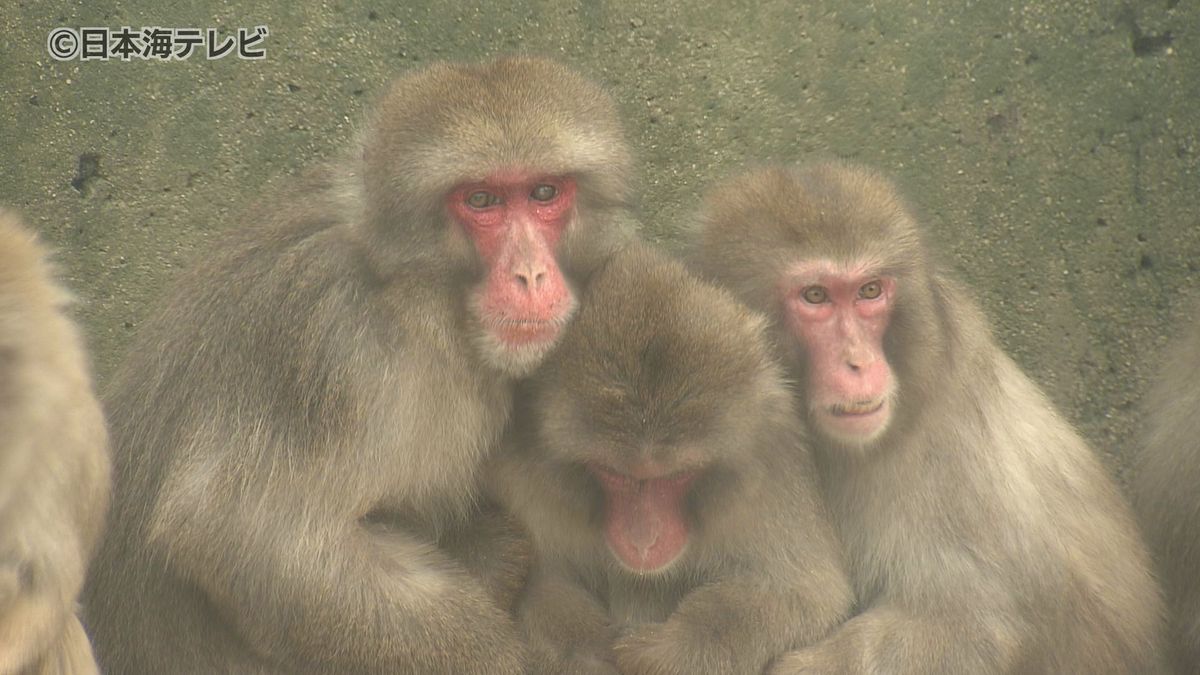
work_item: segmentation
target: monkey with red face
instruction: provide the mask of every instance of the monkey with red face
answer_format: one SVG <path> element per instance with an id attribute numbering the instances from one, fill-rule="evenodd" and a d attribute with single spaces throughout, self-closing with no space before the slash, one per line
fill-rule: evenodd
<path id="1" fill-rule="evenodd" d="M 711 191 L 689 255 L 696 270 L 730 288 L 749 305 L 774 317 L 779 345 L 796 381 L 803 414 L 813 431 L 824 491 L 845 548 L 862 611 L 824 641 L 777 659 L 773 673 L 1149 673 L 1158 668 L 1162 604 L 1128 506 L 1093 453 L 1038 389 L 997 346 L 987 322 L 961 286 L 937 268 L 912 215 L 891 184 L 873 171 L 836 162 L 803 168 L 767 168 L 736 177 Z"/>
<path id="2" fill-rule="evenodd" d="M 512 378 L 528 373 L 554 345 L 575 311 L 575 289 L 600 262 L 634 235 L 628 207 L 630 159 L 612 101 L 600 89 L 564 67 L 540 59 L 510 58 L 478 65 L 437 64 L 399 79 L 385 94 L 352 152 L 254 216 L 184 275 L 158 313 L 143 326 L 106 399 L 114 440 L 117 482 L 112 529 L 88 582 L 86 616 L 102 666 L 113 673 L 523 673 L 524 645 L 508 612 L 528 568 L 528 541 L 481 495 L 481 467 L 508 420 Z"/>
<path id="3" fill-rule="evenodd" d="M 538 559 L 519 613 L 530 643 L 535 673 L 670 675 L 759 673 L 780 652 L 821 638 L 848 616 L 853 599 L 839 547 L 818 491 L 811 457 L 786 381 L 766 339 L 765 318 L 748 310 L 728 293 L 696 279 L 677 262 L 645 246 L 633 246 L 613 256 L 589 281 L 578 316 L 555 351 L 529 384 L 493 476 L 502 502 L 527 525 Z"/>

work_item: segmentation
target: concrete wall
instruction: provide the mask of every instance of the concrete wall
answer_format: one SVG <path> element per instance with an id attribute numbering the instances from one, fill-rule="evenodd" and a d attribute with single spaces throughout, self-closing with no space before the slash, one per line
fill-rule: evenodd
<path id="1" fill-rule="evenodd" d="M 974 288 L 1007 348 L 1105 455 L 1113 471 L 1124 472 L 1137 427 L 1137 404 L 1164 344 L 1200 284 L 1200 4 L 1176 0 L 1123 4 L 1074 0 L 1033 4 L 974 2 L 750 2 L 624 1 L 493 3 L 410 1 L 260 2 L 257 11 L 235 2 L 183 3 L 119 0 L 79 3 L 6 1 L 0 14 L 0 202 L 18 207 L 58 250 L 62 269 L 75 290 L 102 384 L 163 287 L 225 228 L 236 226 L 238 213 L 302 168 L 330 156 L 350 138 L 363 110 L 390 77 L 435 59 L 475 59 L 499 53 L 530 52 L 562 58 L 607 85 L 619 100 L 639 161 L 642 206 L 650 237 L 670 242 L 707 183 L 750 162 L 844 156 L 877 165 L 901 179 L 949 263 Z M 55 27 L 216 28 L 223 35 L 267 25 L 263 60 L 207 59 L 201 54 L 182 61 L 55 61 L 46 40 Z"/>

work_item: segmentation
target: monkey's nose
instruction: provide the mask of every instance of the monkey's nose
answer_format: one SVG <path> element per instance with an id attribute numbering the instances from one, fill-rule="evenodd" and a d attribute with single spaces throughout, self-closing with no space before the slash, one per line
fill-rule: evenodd
<path id="1" fill-rule="evenodd" d="M 853 348 L 848 350 L 844 357 L 844 361 L 847 367 L 851 372 L 858 373 L 864 369 L 872 365 L 875 361 L 874 356 L 869 350 L 858 348 Z"/>
<path id="2" fill-rule="evenodd" d="M 545 270 L 520 269 L 515 271 L 515 276 L 518 284 L 525 290 L 535 290 L 541 287 L 545 280 L 546 274 Z"/>

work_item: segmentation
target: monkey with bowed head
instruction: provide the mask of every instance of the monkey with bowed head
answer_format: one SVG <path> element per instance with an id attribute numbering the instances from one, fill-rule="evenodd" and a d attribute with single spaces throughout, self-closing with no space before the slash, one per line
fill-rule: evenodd
<path id="1" fill-rule="evenodd" d="M 644 246 L 634 246 L 613 257 L 589 282 L 578 318 L 530 385 L 493 474 L 501 500 L 529 529 L 538 560 L 519 612 L 530 641 L 535 673 L 697 674 L 760 673 L 775 655 L 823 637 L 849 614 L 852 598 L 839 547 L 820 498 L 808 446 L 796 417 L 793 398 L 766 340 L 766 319 L 746 309 L 726 292 L 693 278 L 681 265 Z"/>
<path id="2" fill-rule="evenodd" d="M 93 392 L 88 363 L 79 332 L 66 313 L 68 294 L 54 281 L 43 248 L 15 215 L 0 209 L 0 673 L 85 675 L 98 672 L 91 648 L 76 613 L 76 599 L 83 584 L 87 564 L 102 533 L 110 486 L 107 432 L 100 406 Z"/>
<path id="3" fill-rule="evenodd" d="M 1141 449 L 1133 482 L 1135 506 L 1157 562 L 1170 612 L 1169 644 L 1176 672 L 1182 674 L 1200 674 L 1200 323 L 1195 323 L 1167 350 L 1162 372 L 1146 398 L 1144 407 L 1146 422 L 1144 445 Z"/>
<path id="4" fill-rule="evenodd" d="M 1161 601 L 1128 506 L 1091 450 L 1038 389 L 996 345 L 988 323 L 962 286 L 938 268 L 908 207 L 887 180 L 867 169 L 839 162 L 799 168 L 763 168 L 728 180 L 711 191 L 688 254 L 696 270 L 731 289 L 754 308 L 774 317 L 779 345 L 796 383 L 804 418 L 814 431 L 824 491 L 844 546 L 861 611 L 827 639 L 777 660 L 773 673 L 1147 673 L 1157 668 Z"/>
<path id="5" fill-rule="evenodd" d="M 527 373 L 551 350 L 576 310 L 576 288 L 604 258 L 635 234 L 628 207 L 630 159 L 611 98 L 568 68 L 535 58 L 507 58 L 476 65 L 436 64 L 401 78 L 385 93 L 352 151 L 252 216 L 182 277 L 160 311 L 143 325 L 107 397 L 118 472 L 113 526 L 87 587 L 87 617 L 102 665 L 113 673 L 523 673 L 524 647 L 509 611 L 527 570 L 528 541 L 482 499 L 481 470 L 509 417 L 512 379 Z"/>

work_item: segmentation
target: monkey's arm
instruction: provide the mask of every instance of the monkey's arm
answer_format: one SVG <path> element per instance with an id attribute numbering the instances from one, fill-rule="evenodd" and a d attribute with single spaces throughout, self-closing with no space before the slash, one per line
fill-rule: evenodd
<path id="1" fill-rule="evenodd" d="M 855 596 L 844 567 L 842 550 L 809 478 L 813 472 L 790 434 L 794 427 L 786 427 L 777 447 L 785 450 L 770 455 L 755 478 L 747 479 L 743 492 L 709 512 L 707 537 L 698 539 L 692 552 L 696 564 L 706 563 L 694 571 L 699 584 L 685 595 L 665 622 L 644 625 L 623 636 L 615 647 L 623 674 L 761 673 L 771 660 L 790 650 L 823 639 L 851 613 Z"/>
<path id="2" fill-rule="evenodd" d="M 1015 613 L 996 610 L 981 599 L 975 611 L 941 612 L 918 612 L 887 604 L 876 605 L 845 623 L 827 639 L 817 644 L 785 655 L 777 660 L 768 671 L 769 675 L 829 674 L 846 675 L 884 673 L 910 674 L 937 673 L 1010 673 L 1015 666 L 1024 629 Z"/>
<path id="3" fill-rule="evenodd" d="M 518 613 L 529 643 L 532 674 L 546 674 L 569 673 L 583 675 L 617 675 L 618 671 L 610 650 L 615 634 L 610 625 L 607 612 L 597 599 L 583 587 L 550 570 L 535 567 L 525 594 L 519 605 Z"/>
<path id="4" fill-rule="evenodd" d="M 847 613 L 849 592 L 809 592 L 769 582 L 764 576 L 748 574 L 711 583 L 689 593 L 664 623 L 643 625 L 618 640 L 615 649 L 621 672 L 630 675 L 705 673 L 758 673 L 780 653 L 828 633 Z M 839 574 L 829 579 L 835 589 L 846 581 Z"/>
<path id="5" fill-rule="evenodd" d="M 441 547 L 455 560 L 462 564 L 471 575 L 480 580 L 499 607 L 511 611 L 525 586 L 532 558 L 532 549 L 528 536 L 516 521 L 497 506 L 489 503 L 483 506 L 467 525 L 453 532 L 442 540 Z"/>
<path id="6" fill-rule="evenodd" d="M 200 588 L 223 617 L 255 651 L 293 671 L 409 673 L 433 672 L 507 675 L 524 672 L 524 650 L 513 620 L 495 604 L 481 583 L 428 539 L 395 527 L 368 526 L 324 497 L 353 491 L 327 485 L 326 496 L 303 490 L 316 476 L 289 476 L 278 470 L 272 479 L 253 482 L 262 491 L 254 496 L 222 494 L 222 486 L 175 483 L 165 486 L 171 493 L 160 505 L 153 532 L 177 573 Z"/>

